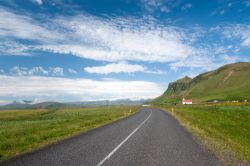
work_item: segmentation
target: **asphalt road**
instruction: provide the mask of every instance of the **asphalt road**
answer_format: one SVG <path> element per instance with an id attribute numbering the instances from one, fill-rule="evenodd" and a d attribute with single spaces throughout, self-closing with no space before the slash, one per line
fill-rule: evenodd
<path id="1" fill-rule="evenodd" d="M 212 166 L 219 165 L 216 159 L 194 139 L 192 135 L 185 130 L 172 116 L 165 112 L 160 110 L 146 108 L 130 117 L 91 131 L 46 147 L 42 149 L 17 157 L 0 164 L 4 166 L 81 166 L 117 166 L 121 165 L 132 166 L 152 166 L 156 165 L 163 166 Z"/>

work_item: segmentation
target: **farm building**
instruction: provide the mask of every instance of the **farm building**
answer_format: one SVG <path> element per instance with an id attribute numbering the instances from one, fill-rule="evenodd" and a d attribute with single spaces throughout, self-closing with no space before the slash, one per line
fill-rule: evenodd
<path id="1" fill-rule="evenodd" d="M 193 104 L 192 99 L 187 99 L 183 98 L 182 100 L 182 104 L 192 104 L 192 102 Z"/>

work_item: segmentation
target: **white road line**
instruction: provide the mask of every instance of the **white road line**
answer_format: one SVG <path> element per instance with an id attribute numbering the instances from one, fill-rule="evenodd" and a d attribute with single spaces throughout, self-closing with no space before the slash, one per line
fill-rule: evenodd
<path id="1" fill-rule="evenodd" d="M 140 129 L 143 124 L 149 119 L 152 113 L 152 110 L 149 111 L 151 111 L 150 114 L 138 127 L 129 135 L 115 148 L 100 162 L 99 163 L 97 166 L 100 166 L 108 159 L 123 145 L 136 131 Z"/>

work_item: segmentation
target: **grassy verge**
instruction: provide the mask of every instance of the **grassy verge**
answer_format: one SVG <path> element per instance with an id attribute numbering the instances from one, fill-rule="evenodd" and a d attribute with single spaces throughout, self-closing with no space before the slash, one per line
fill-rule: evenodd
<path id="1" fill-rule="evenodd" d="M 12 110 L 0 111 L 0 161 L 5 160 L 11 157 L 19 154 L 25 152 L 29 151 L 35 148 L 41 147 L 48 144 L 62 139 L 78 133 L 86 131 L 111 122 L 118 119 L 125 117 L 136 112 L 138 109 L 137 107 L 133 107 L 130 112 L 130 107 L 120 107 L 107 107 L 85 108 L 71 108 L 48 110 L 44 109 L 36 110 Z"/>
<path id="2" fill-rule="evenodd" d="M 220 105 L 190 105 L 164 106 L 160 106 L 163 108 L 171 112 L 179 121 L 199 138 L 205 145 L 209 149 L 221 160 L 224 165 L 247 165 L 247 163 L 250 163 L 250 106 L 243 106 L 239 105 L 239 104 L 235 106 L 231 105 Z"/>

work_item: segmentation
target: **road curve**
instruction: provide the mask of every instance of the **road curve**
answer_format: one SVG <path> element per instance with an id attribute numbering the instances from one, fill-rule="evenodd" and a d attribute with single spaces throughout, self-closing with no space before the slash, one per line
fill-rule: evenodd
<path id="1" fill-rule="evenodd" d="M 133 116 L 102 127 L 98 128 L 86 133 L 77 136 L 46 147 L 42 149 L 23 155 L 11 159 L 0 164 L 2 166 L 86 166 L 116 166 L 120 165 L 135 166 L 153 166 L 157 165 L 162 166 L 215 166 L 219 165 L 217 160 L 193 138 L 193 136 L 189 133 L 169 114 L 163 111 L 156 109 L 144 108 Z"/>

